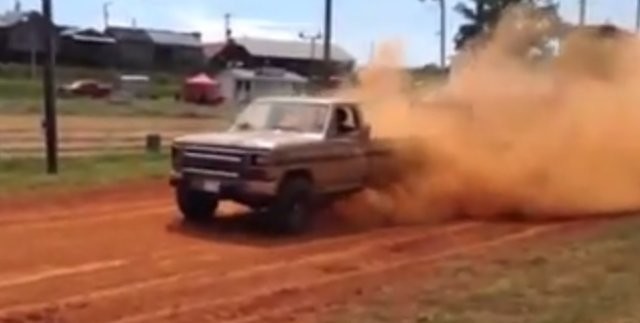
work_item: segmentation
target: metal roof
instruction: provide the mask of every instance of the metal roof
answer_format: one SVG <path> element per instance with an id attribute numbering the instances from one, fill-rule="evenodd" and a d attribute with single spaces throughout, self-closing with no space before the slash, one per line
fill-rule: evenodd
<path id="1" fill-rule="evenodd" d="M 11 27 L 17 24 L 22 21 L 26 21 L 35 15 L 39 15 L 39 13 L 35 11 L 20 12 L 12 11 L 8 11 L 0 15 L 0 28 Z"/>
<path id="2" fill-rule="evenodd" d="M 184 33 L 171 31 L 122 27 L 109 27 L 106 32 L 109 36 L 110 35 L 119 41 L 127 41 L 152 43 L 158 45 L 190 47 L 201 47 L 202 45 L 199 34 L 197 33 Z"/>
<path id="3" fill-rule="evenodd" d="M 294 83 L 307 83 L 308 79 L 295 73 L 289 71 L 283 70 L 278 75 L 262 74 L 255 70 L 240 68 L 232 68 L 234 69 L 229 69 L 223 72 L 223 74 L 227 73 L 233 76 L 234 78 L 244 80 L 251 80 L 274 81 L 282 81 Z"/>
<path id="4" fill-rule="evenodd" d="M 201 47 L 202 45 L 200 37 L 197 33 L 182 33 L 170 31 L 158 30 L 145 30 L 153 42 L 158 45 L 180 46 L 187 47 Z"/>
<path id="5" fill-rule="evenodd" d="M 329 97 L 307 96 L 273 96 L 269 97 L 263 97 L 256 100 L 259 102 L 278 102 L 295 103 L 318 104 L 325 104 L 329 105 L 340 104 L 357 104 L 357 101 L 345 98 L 337 97 Z"/>
<path id="6" fill-rule="evenodd" d="M 116 42 L 115 39 L 95 30 L 91 29 L 83 29 L 72 27 L 64 30 L 59 34 L 63 37 L 68 37 L 76 41 L 82 42 L 86 42 L 103 43 L 112 44 Z"/>
<path id="7" fill-rule="evenodd" d="M 294 59 L 308 60 L 313 57 L 313 59 L 320 60 L 323 58 L 323 46 L 322 42 L 317 42 L 314 51 L 311 42 L 293 40 L 289 41 L 251 38 L 238 38 L 234 39 L 235 43 L 244 47 L 254 56 Z M 352 62 L 356 59 L 338 45 L 332 45 L 331 53 L 333 61 L 346 62 Z M 211 47 L 216 44 L 210 44 Z"/>
<path id="8" fill-rule="evenodd" d="M 142 29 L 135 28 L 117 27 L 110 27 L 106 29 L 106 34 L 111 36 L 118 41 L 143 42 L 148 43 L 152 42 L 150 36 Z"/>

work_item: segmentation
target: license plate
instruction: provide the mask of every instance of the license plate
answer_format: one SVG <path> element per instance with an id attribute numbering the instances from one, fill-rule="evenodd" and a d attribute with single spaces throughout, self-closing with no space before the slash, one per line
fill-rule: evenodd
<path id="1" fill-rule="evenodd" d="M 212 193 L 219 193 L 220 189 L 220 182 L 213 180 L 205 180 L 201 182 L 200 181 L 199 185 L 201 189 L 207 192 Z"/>

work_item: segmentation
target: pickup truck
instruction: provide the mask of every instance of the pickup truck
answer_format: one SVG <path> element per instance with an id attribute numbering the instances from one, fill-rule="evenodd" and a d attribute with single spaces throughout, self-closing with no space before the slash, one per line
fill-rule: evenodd
<path id="1" fill-rule="evenodd" d="M 370 127 L 364 120 L 359 104 L 354 101 L 335 98 L 295 97 L 269 97 L 255 100 L 242 111 L 229 129 L 223 132 L 188 135 L 175 139 L 172 145 L 172 171 L 170 183 L 175 189 L 176 201 L 185 221 L 194 223 L 212 220 L 220 200 L 231 200 L 265 212 L 260 212 L 268 224 L 285 233 L 299 233 L 307 228 L 317 201 L 362 189 L 367 185 L 384 159 L 377 157 L 389 155 L 390 149 L 384 141 L 371 139 Z"/>

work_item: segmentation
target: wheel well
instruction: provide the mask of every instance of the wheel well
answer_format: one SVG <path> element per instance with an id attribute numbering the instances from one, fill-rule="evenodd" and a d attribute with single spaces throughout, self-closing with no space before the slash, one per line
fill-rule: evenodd
<path id="1" fill-rule="evenodd" d="M 295 170 L 291 170 L 286 172 L 282 179 L 281 184 L 286 182 L 294 178 L 303 178 L 307 180 L 312 183 L 313 183 L 313 177 L 310 171 L 309 170 L 301 169 L 297 169 Z"/>

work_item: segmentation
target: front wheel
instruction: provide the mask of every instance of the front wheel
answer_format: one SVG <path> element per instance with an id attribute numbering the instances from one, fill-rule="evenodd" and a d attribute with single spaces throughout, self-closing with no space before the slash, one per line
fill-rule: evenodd
<path id="1" fill-rule="evenodd" d="M 178 206 L 186 222 L 195 223 L 203 223 L 211 220 L 218 206 L 218 197 L 213 194 L 194 190 L 183 187 L 178 187 L 176 190 L 176 198 Z"/>
<path id="2" fill-rule="evenodd" d="M 310 226 L 313 201 L 313 187 L 311 181 L 305 178 L 294 178 L 285 181 L 281 187 L 277 198 L 269 210 L 268 214 L 270 221 L 280 233 L 294 234 L 302 233 Z"/>

